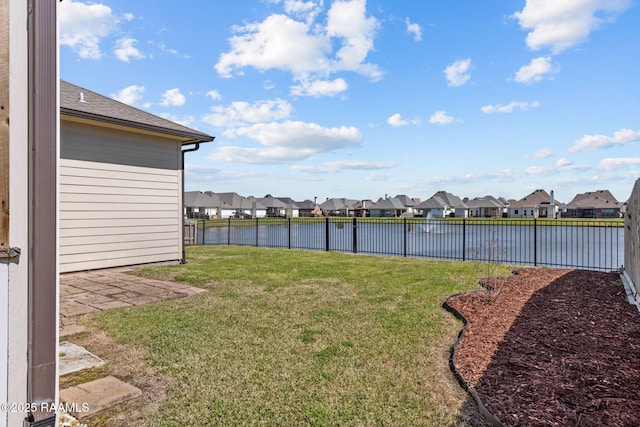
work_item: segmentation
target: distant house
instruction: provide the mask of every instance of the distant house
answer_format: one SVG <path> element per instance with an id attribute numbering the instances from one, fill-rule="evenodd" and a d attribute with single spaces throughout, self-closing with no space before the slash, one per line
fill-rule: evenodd
<path id="1" fill-rule="evenodd" d="M 406 208 L 406 211 L 405 215 L 409 216 L 413 216 L 417 213 L 417 209 L 415 207 L 420 203 L 420 199 L 415 199 L 411 198 L 406 195 L 396 195 L 395 198 L 399 200 Z"/>
<path id="2" fill-rule="evenodd" d="M 322 216 L 322 210 L 316 202 L 309 200 L 305 200 L 301 202 L 295 202 L 299 209 L 299 217 L 318 217 Z"/>
<path id="3" fill-rule="evenodd" d="M 407 208 L 400 199 L 393 197 L 384 199 L 380 198 L 378 201 L 369 208 L 370 216 L 373 217 L 400 217 L 407 213 Z"/>
<path id="4" fill-rule="evenodd" d="M 290 217 L 293 215 L 287 215 L 287 204 L 277 198 L 274 197 L 268 194 L 262 198 L 257 198 L 257 201 L 261 204 L 266 207 L 266 217 Z"/>
<path id="5" fill-rule="evenodd" d="M 576 195 L 571 202 L 567 203 L 566 210 L 562 217 L 577 218 L 620 218 L 623 207 L 608 190 L 599 190 L 597 191 L 584 193 Z"/>
<path id="6" fill-rule="evenodd" d="M 165 261 L 178 261 L 182 259 L 183 232 L 182 226 L 183 210 L 183 146 L 197 146 L 203 142 L 212 141 L 214 137 L 148 113 L 65 81 L 60 81 L 60 149 L 59 264 L 60 272 L 66 272 Z"/>
<path id="7" fill-rule="evenodd" d="M 234 192 L 214 193 L 208 191 L 204 193 L 217 196 L 225 203 L 226 207 L 221 209 L 221 218 L 256 218 L 265 217 L 267 214 L 267 208 L 263 205 L 254 197 L 244 197 Z"/>
<path id="8" fill-rule="evenodd" d="M 437 191 L 432 197 L 414 207 L 423 216 L 427 218 L 442 218 L 451 216 L 461 218 L 466 218 L 468 215 L 468 207 L 459 197 L 444 191 Z"/>
<path id="9" fill-rule="evenodd" d="M 556 202 L 544 189 L 538 189 L 521 199 L 516 201 L 514 200 L 509 202 L 508 213 L 508 218 L 556 218 L 560 210 L 560 203 Z"/>
<path id="10" fill-rule="evenodd" d="M 225 204 L 217 195 L 204 193 L 199 191 L 184 192 L 183 201 L 185 211 L 184 213 L 187 218 L 207 219 L 216 218 L 222 218 L 222 210 L 231 210 L 231 207 Z"/>
<path id="11" fill-rule="evenodd" d="M 285 204 L 285 216 L 291 218 L 300 217 L 300 208 L 297 203 L 292 199 L 288 197 L 278 197 L 276 198 Z"/>
<path id="12" fill-rule="evenodd" d="M 319 205 L 322 211 L 324 216 L 336 216 L 351 217 L 355 215 L 355 208 L 359 202 L 358 200 L 349 199 L 343 198 L 330 198 L 324 202 Z"/>
<path id="13" fill-rule="evenodd" d="M 469 209 L 469 217 L 481 217 L 500 218 L 507 214 L 507 208 L 508 202 L 503 199 L 501 200 L 492 196 L 485 196 L 480 198 L 476 198 L 464 201 Z"/>
<path id="14" fill-rule="evenodd" d="M 428 199 L 415 206 L 418 211 L 419 216 L 422 216 L 426 218 L 431 219 L 444 218 L 449 216 L 454 213 L 453 208 L 449 206 L 446 202 L 439 197 L 433 196 Z"/>
<path id="15" fill-rule="evenodd" d="M 374 204 L 375 203 L 371 200 L 369 199 L 365 199 L 360 201 L 355 205 L 354 210 L 354 216 L 357 217 L 366 217 L 370 216 L 370 209 Z"/>

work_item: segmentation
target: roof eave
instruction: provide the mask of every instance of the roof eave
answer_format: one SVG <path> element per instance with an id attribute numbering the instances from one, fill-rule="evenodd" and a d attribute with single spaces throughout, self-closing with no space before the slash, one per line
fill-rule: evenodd
<path id="1" fill-rule="evenodd" d="M 186 132 L 148 124 L 110 117 L 97 114 L 60 107 L 60 114 L 72 117 L 89 120 L 97 121 L 109 124 L 122 126 L 169 135 L 175 136 L 183 138 L 182 145 L 190 144 L 200 142 L 209 142 L 214 141 L 215 137 L 201 133 Z"/>

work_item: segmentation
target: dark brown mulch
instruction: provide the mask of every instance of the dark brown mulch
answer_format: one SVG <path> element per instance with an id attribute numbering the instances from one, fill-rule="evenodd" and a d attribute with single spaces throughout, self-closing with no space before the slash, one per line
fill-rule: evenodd
<path id="1" fill-rule="evenodd" d="M 465 381 L 476 389 L 487 409 L 506 426 L 640 426 L 640 314 L 635 306 L 627 302 L 624 288 L 618 274 L 589 271 L 527 268 L 508 278 L 493 280 L 487 284 L 495 286 L 495 291 L 485 291 L 457 296 L 447 302 L 468 321 L 465 332 L 457 348 L 454 365 Z"/>

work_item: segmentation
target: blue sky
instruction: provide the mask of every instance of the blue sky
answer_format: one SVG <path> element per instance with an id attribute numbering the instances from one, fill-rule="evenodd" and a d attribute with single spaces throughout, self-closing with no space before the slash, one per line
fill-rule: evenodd
<path id="1" fill-rule="evenodd" d="M 333 197 L 376 200 L 380 196 L 402 194 L 426 199 L 441 189 L 470 199 L 488 194 L 518 199 L 537 189 L 554 190 L 557 199 L 566 203 L 576 194 L 608 188 L 619 201 L 626 201 L 640 172 L 640 10 L 639 0 L 441 0 L 419 1 L 377 0 L 183 0 L 179 2 L 139 0 L 64 0 L 60 6 L 60 71 L 63 79 L 217 137 L 186 157 L 185 184 L 186 190 L 234 191 L 245 196 L 288 196 L 297 200 Z"/>

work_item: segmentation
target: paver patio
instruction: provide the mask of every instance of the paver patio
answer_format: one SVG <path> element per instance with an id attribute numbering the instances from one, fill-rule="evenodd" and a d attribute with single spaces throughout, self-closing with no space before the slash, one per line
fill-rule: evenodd
<path id="1" fill-rule="evenodd" d="M 134 266 L 119 268 L 73 273 L 60 274 L 60 338 L 85 331 L 83 327 L 76 322 L 77 316 L 94 312 L 146 304 L 198 294 L 207 290 L 183 284 L 159 280 L 137 277 L 128 273 L 135 270 Z"/>

